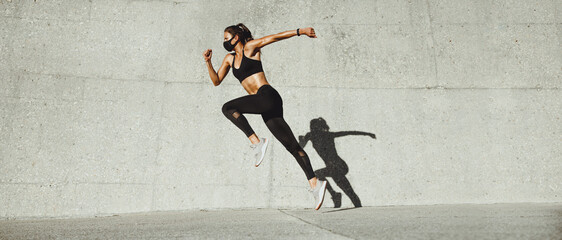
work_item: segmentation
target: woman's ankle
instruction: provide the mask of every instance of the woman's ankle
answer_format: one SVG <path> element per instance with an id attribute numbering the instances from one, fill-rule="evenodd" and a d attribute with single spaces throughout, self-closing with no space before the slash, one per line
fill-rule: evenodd
<path id="1" fill-rule="evenodd" d="M 256 144 L 260 142 L 260 140 L 255 133 L 253 134 L 252 135 L 248 137 L 250 141 L 252 144 Z"/>
<path id="2" fill-rule="evenodd" d="M 317 179 L 318 178 L 314 177 L 309 180 L 309 185 L 310 183 L 311 188 L 315 188 L 317 184 Z"/>

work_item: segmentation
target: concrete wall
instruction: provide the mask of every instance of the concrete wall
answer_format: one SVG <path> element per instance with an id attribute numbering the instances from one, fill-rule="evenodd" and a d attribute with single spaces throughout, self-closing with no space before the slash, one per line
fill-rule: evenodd
<path id="1" fill-rule="evenodd" d="M 304 174 L 293 158 L 277 140 L 273 140 L 263 165 L 256 169 L 246 157 L 249 143 L 244 134 L 222 115 L 221 106 L 226 101 L 247 94 L 230 72 L 220 87 L 213 87 L 202 57 L 204 49 L 213 48 L 213 64 L 217 70 L 226 52 L 221 45 L 225 26 L 242 22 L 248 26 L 256 38 L 300 27 L 314 27 L 318 38 L 296 37 L 264 47 L 262 58 L 266 77 L 284 99 L 285 117 L 296 135 L 307 134 L 311 119 L 324 117 L 332 132 L 359 131 L 376 134 L 377 139 L 356 135 L 334 138 L 337 153 L 349 166 L 348 180 L 365 206 L 424 204 L 521 202 L 562 202 L 561 46 L 562 30 L 562 5 L 559 0 L 505 1 L 341 1 L 261 1 L 128 1 L 0 0 L 0 218 L 87 216 L 129 212 L 208 208 L 290 208 L 313 207 Z M 258 115 L 247 115 L 258 135 L 272 137 Z M 326 164 L 309 142 L 305 147 L 315 169 L 323 168 Z M 353 206 L 350 199 L 344 195 L 341 207 Z M 326 207 L 334 206 L 327 192 Z"/>

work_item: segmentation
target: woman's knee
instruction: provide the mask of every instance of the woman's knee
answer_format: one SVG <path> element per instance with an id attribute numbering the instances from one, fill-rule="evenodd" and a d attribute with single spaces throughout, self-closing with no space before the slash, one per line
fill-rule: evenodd
<path id="1" fill-rule="evenodd" d="M 224 104 L 222 108 L 222 111 L 224 115 L 228 118 L 232 118 L 237 119 L 240 117 L 241 113 L 234 108 L 228 104 Z"/>
<path id="2" fill-rule="evenodd" d="M 227 103 L 223 104 L 222 109 L 223 114 L 226 116 L 227 116 L 232 113 L 228 113 L 231 112 L 232 107 L 229 103 L 228 101 Z"/>

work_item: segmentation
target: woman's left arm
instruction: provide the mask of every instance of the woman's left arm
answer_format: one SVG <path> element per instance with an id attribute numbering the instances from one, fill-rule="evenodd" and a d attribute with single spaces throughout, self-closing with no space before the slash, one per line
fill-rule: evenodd
<path id="1" fill-rule="evenodd" d="M 248 42 L 247 43 L 248 46 L 252 48 L 261 48 L 269 44 L 285 39 L 292 37 L 297 35 L 297 31 L 296 29 L 294 30 L 290 30 L 275 34 L 270 35 L 257 39 L 252 40 Z M 306 28 L 300 28 L 299 30 L 299 34 L 302 35 L 306 35 L 310 37 L 311 38 L 317 38 L 314 30 L 311 26 Z"/>

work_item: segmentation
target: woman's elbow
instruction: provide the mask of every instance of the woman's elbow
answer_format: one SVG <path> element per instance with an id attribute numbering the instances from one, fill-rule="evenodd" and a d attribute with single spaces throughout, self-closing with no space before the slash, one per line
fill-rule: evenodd
<path id="1" fill-rule="evenodd" d="M 214 81 L 213 82 L 214 86 L 219 86 L 221 84 L 222 80 L 218 79 L 220 80 Z"/>

